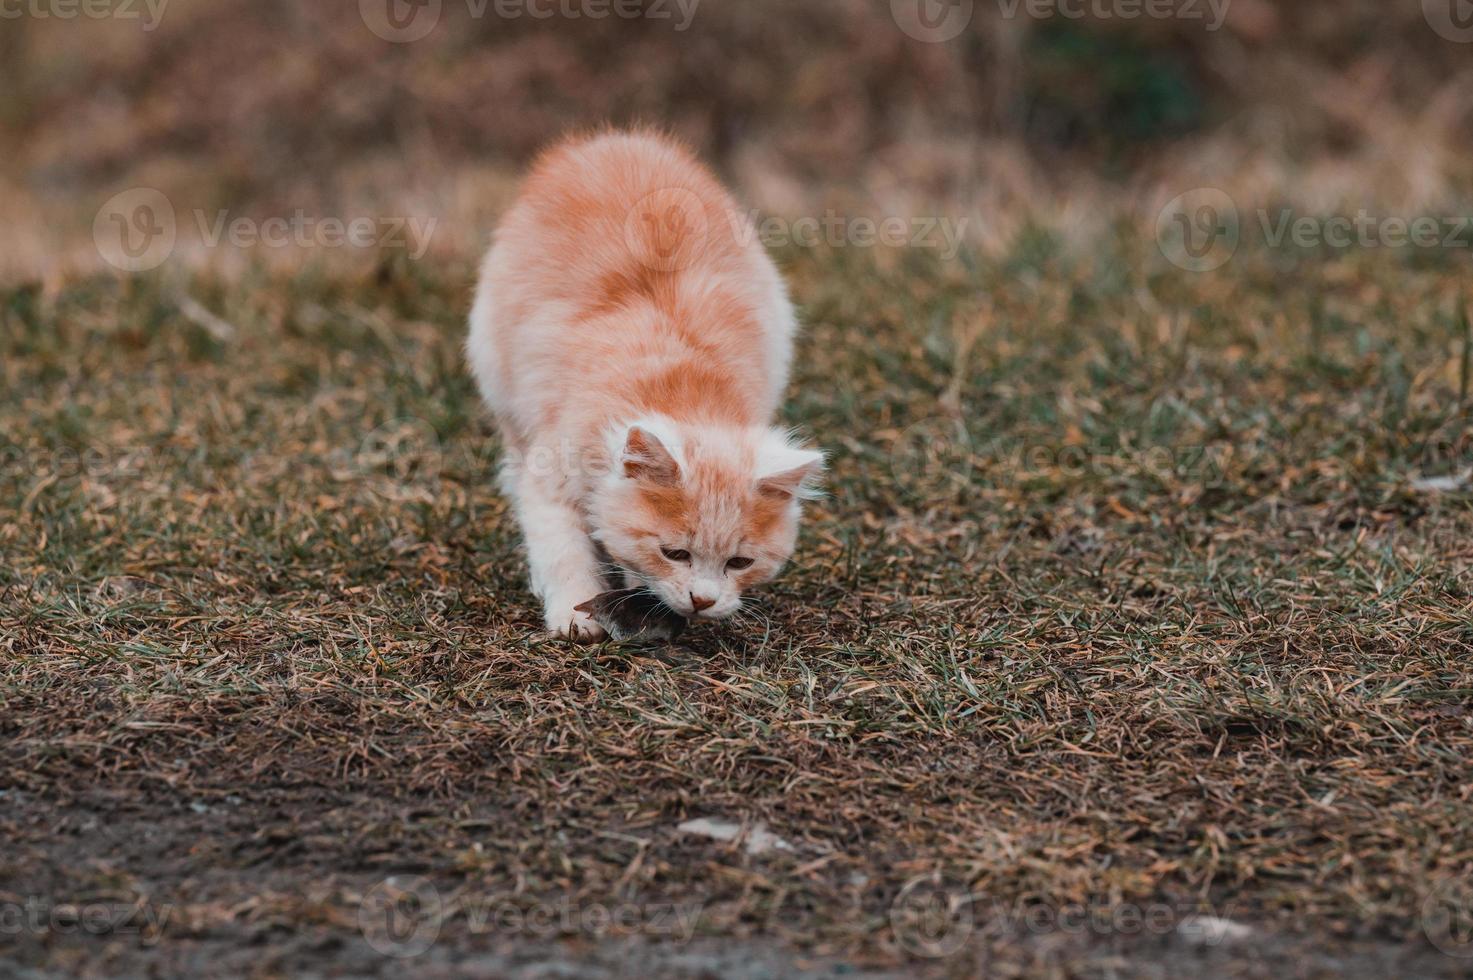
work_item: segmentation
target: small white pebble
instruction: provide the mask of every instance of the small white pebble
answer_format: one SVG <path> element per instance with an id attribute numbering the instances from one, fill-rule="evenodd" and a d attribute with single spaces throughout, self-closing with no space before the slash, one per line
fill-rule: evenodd
<path id="1" fill-rule="evenodd" d="M 1254 935 L 1255 931 L 1251 926 L 1215 916 L 1199 915 L 1182 920 L 1177 926 L 1176 933 L 1185 941 L 1198 946 L 1213 946 L 1225 943 L 1242 941 Z"/>
<path id="2" fill-rule="evenodd" d="M 677 827 L 678 832 L 702 836 L 721 841 L 734 841 L 742 834 L 743 826 L 735 822 L 709 818 L 699 818 L 684 822 Z M 744 847 L 748 854 L 759 855 L 772 850 L 793 851 L 793 845 L 770 832 L 763 823 L 758 823 L 747 830 Z"/>

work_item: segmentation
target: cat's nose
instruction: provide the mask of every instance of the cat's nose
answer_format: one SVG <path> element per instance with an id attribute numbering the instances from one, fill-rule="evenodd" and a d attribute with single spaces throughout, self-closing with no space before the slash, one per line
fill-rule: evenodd
<path id="1" fill-rule="evenodd" d="M 704 597 L 699 597 L 691 592 L 690 599 L 694 611 L 699 612 L 703 611 L 715 605 L 716 599 Z"/>

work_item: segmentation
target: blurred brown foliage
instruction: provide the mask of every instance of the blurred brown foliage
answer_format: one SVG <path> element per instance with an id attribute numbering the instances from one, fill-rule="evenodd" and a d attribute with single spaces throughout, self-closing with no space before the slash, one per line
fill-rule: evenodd
<path id="1" fill-rule="evenodd" d="M 1296 196 L 1332 206 L 1349 196 L 1415 210 L 1445 203 L 1465 187 L 1473 100 L 1473 44 L 1454 44 L 1431 29 L 1420 3 L 1377 0 L 1229 0 L 1219 31 L 1208 0 L 1178 0 L 1202 17 L 1121 18 L 1131 0 L 1076 0 L 1066 9 L 1096 11 L 1086 18 L 1029 16 L 1028 0 L 977 0 L 967 31 L 946 43 L 919 42 L 898 28 L 889 0 L 703 0 L 684 31 L 674 18 L 499 17 L 497 1 L 446 0 L 433 32 L 414 43 L 388 43 L 368 29 L 357 2 L 301 3 L 284 0 L 197 0 L 166 5 L 154 30 L 137 20 L 29 17 L 5 21 L 0 40 L 0 76 L 11 95 L 0 109 L 0 141 L 9 148 L 0 167 L 11 223 L 72 221 L 64 201 L 95 203 L 115 190 L 141 183 L 169 188 L 204 207 L 382 207 L 416 192 L 455 212 L 470 191 L 446 191 L 464 172 L 512 172 L 542 145 L 569 129 L 641 121 L 666 127 L 685 137 L 766 207 L 800 208 L 813 190 L 900 188 L 908 204 L 944 202 L 999 209 L 1083 191 L 1201 177 L 1251 183 L 1250 196 Z M 647 11 L 676 9 L 673 0 L 638 0 Z M 571 0 L 549 0 L 554 9 L 589 9 Z"/>

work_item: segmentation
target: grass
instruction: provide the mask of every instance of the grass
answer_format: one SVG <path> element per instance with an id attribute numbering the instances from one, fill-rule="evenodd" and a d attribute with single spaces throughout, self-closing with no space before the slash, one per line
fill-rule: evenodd
<path id="1" fill-rule="evenodd" d="M 743 941 L 884 968 L 1102 975 L 1169 942 L 1148 930 L 1098 929 L 1051 947 L 1017 909 L 1153 907 L 1230 916 L 1276 942 L 1383 949 L 1402 972 L 1452 972 L 1465 963 L 1428 945 L 1424 901 L 1473 875 L 1473 510 L 1468 493 L 1418 489 L 1473 462 L 1458 392 L 1467 357 L 1460 255 L 1246 252 L 1219 273 L 1185 274 L 1125 233 L 1090 259 L 1073 258 L 1042 233 L 1004 259 L 943 265 L 922 254 L 837 250 L 783 255 L 808 324 L 787 416 L 834 454 L 830 497 L 813 507 L 795 565 L 757 605 L 763 627 L 701 626 L 672 647 L 574 647 L 542 636 L 507 507 L 494 490 L 495 444 L 458 354 L 472 268 L 387 263 L 371 276 L 315 266 L 224 279 L 202 271 L 9 289 L 0 298 L 0 718 L 8 852 L 0 861 L 0 892 L 62 901 L 100 892 L 174 911 L 157 944 L 21 935 L 18 962 L 103 973 L 206 961 L 260 974 L 290 973 L 362 949 L 355 910 L 386 874 L 425 876 L 451 904 L 434 956 L 496 948 L 466 912 L 477 901 L 698 907 L 697 942 Z M 964 902 L 977 930 L 964 950 L 928 960 L 890 911 L 932 873 Z M 694 816 L 764 824 L 793 847 L 761 854 L 675 831 Z M 661 936 L 650 918 L 596 933 Z M 204 325 L 187 296 L 224 322 Z M 588 927 L 549 932 L 588 942 Z"/>

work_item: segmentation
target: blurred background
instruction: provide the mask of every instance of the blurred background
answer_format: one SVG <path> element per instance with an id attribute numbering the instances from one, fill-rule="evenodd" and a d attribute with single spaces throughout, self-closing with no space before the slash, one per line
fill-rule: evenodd
<path id="1" fill-rule="evenodd" d="M 684 137 L 718 167 L 750 205 L 775 214 L 812 214 L 832 206 L 853 213 L 967 216 L 966 241 L 982 252 L 1008 248 L 1031 228 L 1051 228 L 1066 245 L 1087 248 L 1099 230 L 1122 219 L 1153 223 L 1164 201 L 1200 185 L 1224 189 L 1242 209 L 1280 205 L 1315 212 L 1453 213 L 1468 197 L 1473 105 L 1473 8 L 1464 0 L 598 0 L 94 0 L 15 0 L 0 19 L 0 220 L 6 229 L 0 275 L 46 280 L 100 265 L 92 225 L 108 198 L 139 186 L 160 190 L 180 213 L 178 256 L 208 261 L 193 215 L 392 215 L 436 221 L 431 256 L 478 251 L 528 157 L 562 132 L 607 123 L 656 123 Z"/>

